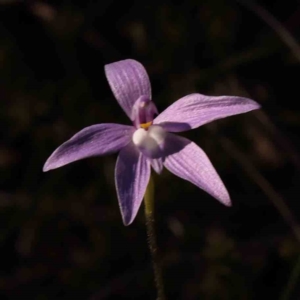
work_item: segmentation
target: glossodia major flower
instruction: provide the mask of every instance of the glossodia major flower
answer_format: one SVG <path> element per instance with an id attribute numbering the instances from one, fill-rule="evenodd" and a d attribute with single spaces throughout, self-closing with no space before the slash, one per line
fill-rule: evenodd
<path id="1" fill-rule="evenodd" d="M 105 73 L 110 86 L 115 97 L 134 125 L 130 126 L 110 123 L 93 125 L 83 129 L 55 150 L 45 163 L 43 170 L 48 171 L 87 157 L 102 155 L 120 151 L 117 160 L 115 168 L 115 182 L 119 204 L 124 224 L 129 225 L 135 218 L 145 193 L 150 178 L 151 166 L 159 174 L 164 166 L 171 172 L 181 178 L 191 182 L 227 206 L 231 205 L 230 197 L 224 185 L 209 159 L 200 147 L 191 141 L 183 137 L 172 134 L 176 132 L 181 132 L 196 128 L 209 122 L 229 116 L 244 113 L 261 107 L 254 101 L 246 98 L 230 96 L 213 97 L 195 93 L 179 99 L 159 114 L 155 105 L 151 98 L 151 87 L 147 72 L 139 62 L 128 59 L 105 65 Z"/>

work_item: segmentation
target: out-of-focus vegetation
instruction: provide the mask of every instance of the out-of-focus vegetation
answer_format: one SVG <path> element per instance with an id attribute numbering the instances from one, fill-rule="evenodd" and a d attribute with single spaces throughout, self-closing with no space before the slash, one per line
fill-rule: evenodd
<path id="1" fill-rule="evenodd" d="M 250 7 L 238 1 L 207 0 L 165 1 L 159 3 L 138 1 L 8 1 L 0 1 L 0 164 L 0 299 L 155 299 L 155 293 L 142 209 L 133 225 L 126 227 L 122 225 L 114 184 L 114 166 L 116 155 L 84 160 L 44 174 L 41 167 L 54 149 L 83 127 L 102 122 L 129 123 L 110 90 L 103 72 L 104 64 L 127 58 L 133 58 L 142 62 L 148 71 L 152 82 L 153 97 L 160 111 L 178 98 L 193 92 L 214 95 L 238 95 L 250 97 L 262 104 L 262 110 L 217 121 L 184 135 L 193 140 L 205 150 L 223 179 L 232 197 L 233 207 L 228 209 L 194 186 L 165 171 L 161 176 L 155 176 L 158 243 L 162 252 L 166 289 L 169 299 L 256 299 L 284 299 L 284 294 L 293 299 L 300 299 L 298 274 L 292 270 L 299 260 L 300 238 L 299 230 L 300 216 L 300 141 L 299 60 L 279 34 L 259 15 L 259 6 Z M 300 9 L 298 1 L 258 1 L 294 37 L 296 44 L 300 33 Z"/>

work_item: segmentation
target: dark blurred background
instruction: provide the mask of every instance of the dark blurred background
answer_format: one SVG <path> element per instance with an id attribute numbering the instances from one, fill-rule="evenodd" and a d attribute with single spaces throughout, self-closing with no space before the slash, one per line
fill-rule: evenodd
<path id="1" fill-rule="evenodd" d="M 195 92 L 212 95 L 238 95 L 253 98 L 263 106 L 261 110 L 214 122 L 184 135 L 193 140 L 206 151 L 231 194 L 233 207 L 227 208 L 202 191 L 165 170 L 160 177 L 155 174 L 155 196 L 158 242 L 162 254 L 167 299 L 300 299 L 300 226 L 300 154 L 300 117 L 299 78 L 300 48 L 298 44 L 300 29 L 300 2 L 295 0 L 261 1 L 257 2 L 210 0 L 165 1 L 159 2 L 98 0 L 80 1 L 26 1 L 0 0 L 0 264 L 0 299 L 155 299 L 151 262 L 147 244 L 143 208 L 132 225 L 126 227 L 122 224 L 114 184 L 114 167 L 116 155 L 86 159 L 47 173 L 42 173 L 43 164 L 55 148 L 82 128 L 97 123 L 110 122 L 130 124 L 110 91 L 103 69 L 105 64 L 127 58 L 137 59 L 146 67 L 152 82 L 153 98 L 160 111 L 182 96 Z"/>

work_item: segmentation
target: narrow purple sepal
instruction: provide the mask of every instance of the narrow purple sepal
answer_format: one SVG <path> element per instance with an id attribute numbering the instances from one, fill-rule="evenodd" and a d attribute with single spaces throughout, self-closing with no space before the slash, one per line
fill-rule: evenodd
<path id="1" fill-rule="evenodd" d="M 190 94 L 178 100 L 156 117 L 153 123 L 158 124 L 168 131 L 173 132 L 180 132 L 195 128 L 215 120 L 238 114 L 245 113 L 260 108 L 260 105 L 256 102 L 247 98 L 231 96 L 220 96 L 216 97 L 199 94 Z"/>
<path id="2" fill-rule="evenodd" d="M 130 225 L 135 218 L 144 196 L 150 177 L 150 163 L 148 159 L 138 151 L 136 147 L 131 143 L 120 151 L 116 164 L 115 171 L 115 180 L 120 209 L 124 225 Z"/>
<path id="3" fill-rule="evenodd" d="M 128 59 L 105 65 L 105 73 L 110 86 L 113 93 L 120 105 L 127 114 L 129 118 L 131 118 L 132 110 L 134 103 L 142 96 L 144 96 L 151 100 L 151 87 L 149 78 L 147 73 L 143 65 L 136 61 L 131 59 Z"/>
<path id="4" fill-rule="evenodd" d="M 225 205 L 230 207 L 231 203 L 230 197 L 223 183 L 209 159 L 200 147 L 199 148 L 196 144 L 185 138 L 168 133 L 168 149 L 165 150 L 167 155 L 164 162 L 164 166 L 171 172 L 179 177 L 189 181 L 205 191 Z"/>
<path id="5" fill-rule="evenodd" d="M 151 165 L 154 170 L 157 174 L 161 174 L 161 173 L 163 169 L 163 158 L 158 158 L 156 159 L 151 159 Z"/>
<path id="6" fill-rule="evenodd" d="M 70 163 L 84 158 L 112 153 L 118 151 L 129 143 L 131 139 L 135 127 L 117 124 L 97 124 L 85 128 L 76 134 L 70 139 L 56 149 L 46 162 L 43 168 L 44 172 L 55 169 Z"/>

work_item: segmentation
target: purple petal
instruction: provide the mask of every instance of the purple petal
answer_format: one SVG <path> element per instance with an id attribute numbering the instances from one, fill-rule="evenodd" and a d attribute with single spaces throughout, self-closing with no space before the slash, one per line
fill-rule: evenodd
<path id="1" fill-rule="evenodd" d="M 169 151 L 170 155 L 166 156 L 164 163 L 164 166 L 171 172 L 179 177 L 191 182 L 208 193 L 219 201 L 227 206 L 231 205 L 230 197 L 222 181 L 208 158 L 201 148 L 200 148 L 194 143 L 187 139 L 169 133 L 168 137 Z"/>
<path id="2" fill-rule="evenodd" d="M 43 170 L 44 172 L 63 166 L 67 164 L 84 158 L 112 153 L 117 151 L 126 146 L 131 140 L 134 129 L 132 126 L 128 126 L 117 124 L 97 124 L 85 128 L 76 134 L 70 139 L 57 148 L 45 163 Z"/>
<path id="3" fill-rule="evenodd" d="M 173 132 L 180 132 L 199 127 L 214 120 L 224 118 L 233 115 L 244 113 L 258 108 L 261 106 L 251 99 L 232 96 L 218 96 L 220 97 L 207 96 L 200 94 L 190 94 L 178 100 L 170 106 L 158 116 L 156 118 L 153 123 L 162 125 L 167 130 Z"/>
<path id="4" fill-rule="evenodd" d="M 151 165 L 157 174 L 161 174 L 163 167 L 163 160 L 162 158 L 159 158 L 155 159 L 151 159 Z"/>
<path id="5" fill-rule="evenodd" d="M 134 104 L 138 99 L 139 97 L 144 96 L 151 99 L 151 87 L 148 75 L 143 65 L 136 61 L 131 59 L 128 59 L 105 65 L 105 72 L 107 79 L 115 97 L 130 119 L 131 118 L 132 110 Z"/>
<path id="6" fill-rule="evenodd" d="M 121 150 L 116 163 L 115 172 L 115 179 L 118 198 L 123 221 L 124 224 L 127 225 L 131 224 L 135 218 L 144 196 L 150 177 L 151 170 L 150 168 L 150 164 L 147 158 L 139 152 L 135 146 L 131 143 L 127 146 Z"/>

